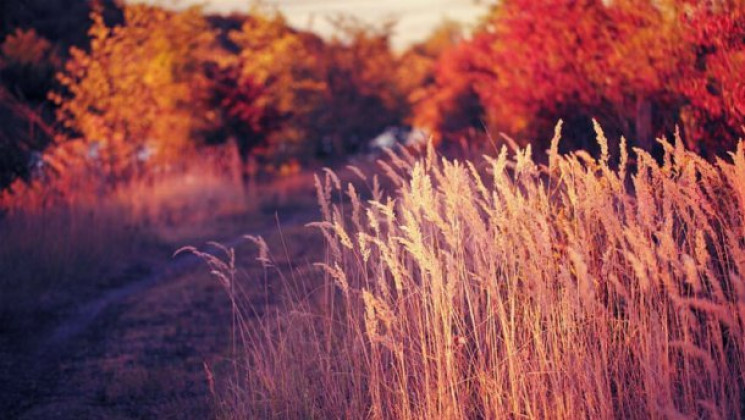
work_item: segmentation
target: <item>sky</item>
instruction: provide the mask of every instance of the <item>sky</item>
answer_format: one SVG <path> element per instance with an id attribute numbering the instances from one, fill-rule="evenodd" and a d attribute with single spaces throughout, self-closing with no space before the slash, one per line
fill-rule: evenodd
<path id="1" fill-rule="evenodd" d="M 277 7 L 287 18 L 292 25 L 300 29 L 310 29 L 324 36 L 330 36 L 333 30 L 332 25 L 328 22 L 327 17 L 342 14 L 352 15 L 366 22 L 375 24 L 389 18 L 396 18 L 398 22 L 392 40 L 393 47 L 400 50 L 424 38 L 440 23 L 447 18 L 472 26 L 488 9 L 489 0 L 262 0 L 265 4 Z M 195 4 L 203 4 L 208 12 L 227 13 L 233 11 L 247 11 L 253 2 L 249 0 L 133 0 L 133 2 L 142 2 L 167 6 L 183 7 Z"/>

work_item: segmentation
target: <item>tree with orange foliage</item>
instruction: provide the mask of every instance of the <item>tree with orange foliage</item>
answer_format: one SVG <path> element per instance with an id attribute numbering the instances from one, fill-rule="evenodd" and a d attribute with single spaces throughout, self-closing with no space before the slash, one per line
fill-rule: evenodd
<path id="1" fill-rule="evenodd" d="M 282 124 L 271 124 L 271 132 L 257 133 L 266 136 L 267 152 L 276 159 L 291 155 L 331 154 L 340 155 L 361 150 L 363 143 L 383 131 L 386 127 L 400 124 L 404 110 L 404 101 L 397 86 L 394 71 L 397 61 L 389 46 L 390 25 L 374 28 L 348 18 L 337 21 L 338 36 L 326 43 L 317 36 L 290 28 L 281 14 L 267 14 L 258 9 L 254 9 L 239 31 L 232 31 L 229 36 L 240 51 L 232 64 L 242 75 L 235 85 L 254 84 L 260 86 L 263 94 L 255 98 L 252 106 L 274 116 Z"/>
<path id="2" fill-rule="evenodd" d="M 482 103 L 475 89 L 475 69 L 473 65 L 473 44 L 461 43 L 442 52 L 434 69 L 433 82 L 429 85 L 414 94 L 418 96 L 412 107 L 413 114 L 411 119 L 413 126 L 427 130 L 436 142 L 445 141 L 456 141 L 471 137 L 474 131 L 481 131 L 484 125 L 485 113 Z"/>
<path id="3" fill-rule="evenodd" d="M 682 104 L 680 97 L 671 91 L 671 81 L 678 78 L 679 70 L 692 64 L 691 57 L 683 47 L 678 16 L 684 11 L 678 0 L 651 1 L 647 0 L 618 0 L 606 6 L 609 22 L 606 30 L 609 35 L 606 48 L 597 58 L 589 62 L 587 74 L 602 97 L 602 105 L 593 116 L 601 121 L 611 130 L 629 137 L 638 145 L 648 150 L 653 148 L 655 138 L 674 131 L 679 109 Z"/>
<path id="4" fill-rule="evenodd" d="M 453 21 L 445 20 L 423 41 L 413 45 L 404 52 L 398 61 L 396 72 L 399 87 L 406 96 L 410 107 L 415 107 L 426 98 L 428 94 L 427 90 L 435 84 L 435 71 L 438 59 L 443 53 L 464 40 L 463 27 L 458 23 Z"/>
<path id="5" fill-rule="evenodd" d="M 214 34 L 197 7 L 181 12 L 170 12 L 163 9 L 141 5 L 131 5 L 124 8 L 125 22 L 122 26 L 108 27 L 99 12 L 92 13 L 93 24 L 90 30 L 91 43 L 89 51 L 73 48 L 65 70 L 57 76 L 64 89 L 62 93 L 54 94 L 53 98 L 58 105 L 58 119 L 76 141 L 76 145 L 65 145 L 67 156 L 74 155 L 97 168 L 113 180 L 130 177 L 148 163 L 169 161 L 183 154 L 188 149 L 193 132 L 205 124 L 205 111 L 202 106 L 205 83 L 201 63 L 208 60 L 214 49 Z"/>
<path id="6" fill-rule="evenodd" d="M 229 38 L 240 50 L 237 57 L 228 64 L 237 70 L 236 86 L 256 86 L 263 93 L 252 98 L 253 103 L 244 105 L 256 109 L 264 109 L 264 115 L 272 115 L 274 122 L 265 121 L 261 132 L 253 131 L 253 136 L 262 135 L 267 140 L 262 142 L 273 156 L 284 156 L 302 149 L 308 140 L 308 127 L 311 123 L 311 115 L 315 109 L 322 106 L 323 96 L 326 87 L 323 75 L 321 56 L 322 41 L 318 38 L 292 29 L 280 13 L 267 13 L 255 8 L 245 21 L 240 30 L 229 32 Z M 245 133 L 237 139 L 240 143 L 255 143 L 254 139 L 245 139 Z"/>
<path id="7" fill-rule="evenodd" d="M 399 87 L 406 96 L 408 107 L 407 114 L 409 123 L 419 129 L 423 129 L 438 142 L 443 138 L 454 139 L 468 135 L 473 128 L 480 126 L 483 115 L 478 99 L 472 87 L 470 77 L 463 77 L 467 70 L 461 67 L 469 62 L 463 55 L 469 54 L 470 45 L 463 42 L 464 38 L 463 28 L 455 22 L 445 21 L 424 41 L 413 46 L 401 56 L 397 73 Z"/>
<path id="8" fill-rule="evenodd" d="M 607 21 L 606 10 L 601 0 L 554 0 L 537 2 L 526 0 L 505 0 L 493 8 L 472 39 L 454 47 L 443 54 L 438 62 L 436 87 L 430 90 L 433 99 L 429 101 L 429 106 L 419 107 L 414 120 L 451 138 L 447 131 L 467 132 L 471 128 L 485 127 L 492 132 L 506 132 L 514 135 L 535 136 L 552 127 L 557 119 L 569 113 L 584 114 L 588 109 L 602 102 L 592 78 L 588 77 L 588 64 L 606 48 L 609 35 L 601 23 Z M 459 110 L 465 114 L 456 119 L 451 116 Z M 484 115 L 474 114 L 481 109 Z M 468 103 L 470 110 L 462 109 Z"/>

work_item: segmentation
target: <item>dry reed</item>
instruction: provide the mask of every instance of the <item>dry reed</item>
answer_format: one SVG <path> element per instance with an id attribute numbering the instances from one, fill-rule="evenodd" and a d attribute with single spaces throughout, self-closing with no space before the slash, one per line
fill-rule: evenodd
<path id="1" fill-rule="evenodd" d="M 354 186 L 344 186 L 330 173 L 316 183 L 325 221 L 316 224 L 328 239 L 322 286 L 305 296 L 287 282 L 288 305 L 259 320 L 241 323 L 241 367 L 222 399 L 222 413 L 233 418 L 364 418 L 431 419 L 486 418 L 745 418 L 745 143 L 740 143 L 728 162 L 709 163 L 683 148 L 678 138 L 674 145 L 660 139 L 666 153 L 662 165 L 642 150 L 636 150 L 636 168 L 628 168 L 624 140 L 619 161 L 611 166 L 606 138 L 596 125 L 602 156 L 597 160 L 582 152 L 559 155 L 560 126 L 550 149 L 547 167 L 535 163 L 528 148 L 477 163 L 441 159 L 430 149 L 422 159 L 400 154 L 383 167 L 397 186 L 394 194 L 385 197 L 376 185 L 373 200 L 362 200 Z M 331 199 L 347 193 L 353 209 Z"/>

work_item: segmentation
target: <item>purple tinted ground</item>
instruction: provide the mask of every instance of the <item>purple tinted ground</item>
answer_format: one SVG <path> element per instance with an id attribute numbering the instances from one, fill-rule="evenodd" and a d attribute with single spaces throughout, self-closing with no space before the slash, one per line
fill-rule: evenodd
<path id="1" fill-rule="evenodd" d="M 170 259 L 132 262 L 112 284 L 118 285 L 101 291 L 97 296 L 40 320 L 27 320 L 4 326 L 0 343 L 0 417 L 28 419 L 131 418 L 210 418 L 214 416 L 215 400 L 210 392 L 205 365 L 218 376 L 230 364 L 231 314 L 229 299 L 217 280 L 210 276 L 203 262 L 188 254 Z M 262 222 L 251 221 L 252 229 L 242 230 L 232 223 L 230 232 L 215 232 L 215 238 L 225 238 L 222 242 L 237 248 L 242 281 L 256 307 L 272 303 L 272 296 L 267 296 L 265 270 L 254 260 L 257 249 L 236 233 L 263 235 L 272 249 L 281 250 L 287 245 L 290 260 L 302 262 L 318 261 L 323 248 L 320 237 L 303 225 L 318 218 L 318 212 L 310 200 L 306 206 L 278 209 L 282 235 L 277 227 L 274 211 L 264 208 L 255 214 Z M 183 243 L 210 250 L 203 240 Z"/>

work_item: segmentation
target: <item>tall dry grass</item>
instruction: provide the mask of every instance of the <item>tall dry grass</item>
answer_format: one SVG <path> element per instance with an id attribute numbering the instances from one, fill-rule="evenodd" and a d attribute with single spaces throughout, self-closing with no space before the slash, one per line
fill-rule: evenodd
<path id="1" fill-rule="evenodd" d="M 76 185 L 67 185 L 35 183 L 0 194 L 0 319 L 6 328 L 27 329 L 29 321 L 35 329 L 33 317 L 56 317 L 58 312 L 95 298 L 104 290 L 144 276 L 149 269 L 166 261 L 183 241 L 214 237 L 219 231 L 216 219 L 234 214 L 245 214 L 248 203 L 241 185 L 211 166 L 195 164 L 184 169 L 163 173 L 102 189 L 101 180 L 90 176 L 75 177 Z M 230 229 L 236 229 L 237 221 Z"/>
<path id="2" fill-rule="evenodd" d="M 607 140 L 597 126 L 601 155 L 597 160 L 582 152 L 558 155 L 560 130 L 558 126 L 546 166 L 535 164 L 529 147 L 509 158 L 506 150 L 479 163 L 439 159 L 431 149 L 421 159 L 402 152 L 385 168 L 397 187 L 391 196 L 375 190 L 371 200 L 362 200 L 352 184 L 342 185 L 332 172 L 317 183 L 324 221 L 316 223 L 328 240 L 322 285 L 310 293 L 290 276 L 284 280 L 287 304 L 273 314 L 251 321 L 251 306 L 235 298 L 237 334 L 243 350 L 221 399 L 221 413 L 231 418 L 398 418 L 402 419 L 515 418 L 744 418 L 745 410 L 745 143 L 740 143 L 730 160 L 710 163 L 683 149 L 680 139 L 672 145 L 664 141 L 664 163 L 659 164 L 643 150 L 633 150 L 637 162 L 632 170 L 623 140 L 619 162 L 610 163 Z M 214 263 L 228 289 L 237 294 L 233 268 Z M 262 262 L 273 264 L 267 250 L 262 247 Z M 349 200 L 334 200 L 343 193 Z"/>

